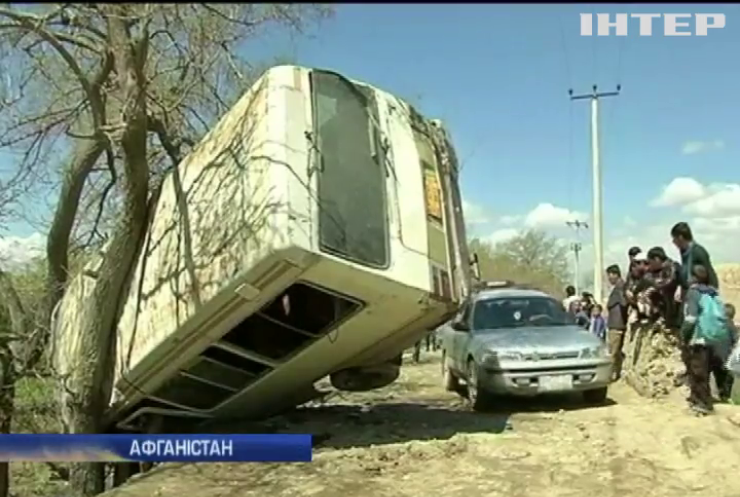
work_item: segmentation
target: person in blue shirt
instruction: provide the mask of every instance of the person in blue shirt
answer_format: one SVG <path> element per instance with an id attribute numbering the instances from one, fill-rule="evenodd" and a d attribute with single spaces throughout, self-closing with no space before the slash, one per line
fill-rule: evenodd
<path id="1" fill-rule="evenodd" d="M 736 311 L 734 306 L 728 302 L 724 304 L 727 322 L 729 342 L 722 344 L 718 347 L 714 347 L 710 354 L 710 370 L 715 381 L 720 402 L 730 402 L 734 381 L 733 374 L 729 371 L 727 363 L 730 353 L 737 344 L 738 336 L 738 331 L 734 323 Z"/>
<path id="2" fill-rule="evenodd" d="M 589 325 L 589 331 L 595 335 L 603 341 L 606 341 L 606 321 L 603 315 L 603 308 L 599 303 L 593 306 L 591 313 L 591 317 Z"/>
<path id="3" fill-rule="evenodd" d="M 584 312 L 582 303 L 578 300 L 571 303 L 569 311 L 574 318 L 577 325 L 582 327 L 588 330 L 589 322 L 589 316 Z"/>

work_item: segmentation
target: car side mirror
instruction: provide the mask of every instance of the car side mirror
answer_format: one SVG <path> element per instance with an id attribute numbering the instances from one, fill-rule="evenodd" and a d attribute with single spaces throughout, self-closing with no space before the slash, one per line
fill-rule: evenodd
<path id="1" fill-rule="evenodd" d="M 482 280 L 481 279 L 481 275 L 480 271 L 479 258 L 477 253 L 473 253 L 470 262 L 471 269 L 472 267 L 473 277 L 478 281 Z"/>
<path id="2" fill-rule="evenodd" d="M 451 325 L 454 330 L 459 331 L 463 331 L 465 332 L 470 330 L 470 329 L 466 322 L 462 321 L 453 321 L 452 325 Z"/>

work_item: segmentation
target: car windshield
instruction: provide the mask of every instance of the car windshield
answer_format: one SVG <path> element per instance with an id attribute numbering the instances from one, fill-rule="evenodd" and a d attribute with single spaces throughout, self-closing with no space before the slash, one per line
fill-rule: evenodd
<path id="1" fill-rule="evenodd" d="M 575 324 L 572 316 L 563 309 L 562 304 L 553 298 L 545 297 L 514 297 L 510 298 L 499 298 L 487 299 L 476 302 L 473 314 L 473 330 L 485 330 L 522 327 L 538 327 L 565 326 Z"/>

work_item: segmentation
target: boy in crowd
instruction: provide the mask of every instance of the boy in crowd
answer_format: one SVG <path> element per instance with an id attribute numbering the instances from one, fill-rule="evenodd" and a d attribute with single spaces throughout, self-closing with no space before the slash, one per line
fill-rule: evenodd
<path id="1" fill-rule="evenodd" d="M 573 317 L 577 325 L 582 327 L 587 330 L 589 326 L 589 317 L 584 311 L 582 303 L 580 300 L 573 300 L 570 305 L 569 311 Z"/>
<path id="2" fill-rule="evenodd" d="M 729 337 L 729 342 L 715 346 L 710 357 L 710 369 L 715 381 L 718 393 L 719 400 L 722 402 L 728 402 L 731 397 L 734 380 L 732 373 L 727 369 L 727 363 L 730 353 L 737 343 L 738 337 L 738 330 L 734 323 L 736 311 L 732 304 L 727 303 L 724 305 Z"/>
<path id="3" fill-rule="evenodd" d="M 715 287 L 711 285 L 708 271 L 704 266 L 695 264 L 692 268 L 690 283 L 685 295 L 685 314 L 681 334 L 688 351 L 688 380 L 691 394 L 688 399 L 690 408 L 697 414 L 704 415 L 712 413 L 714 410 L 710 387 L 710 374 L 713 360 L 720 360 L 724 350 L 729 350 L 730 332 L 727 326 L 727 319 L 724 306 L 718 298 L 718 293 Z M 724 375 L 720 374 L 720 381 L 724 380 Z"/>
<path id="4" fill-rule="evenodd" d="M 592 307 L 591 312 L 591 316 L 589 324 L 589 331 L 603 341 L 606 341 L 606 321 L 602 314 L 603 312 L 603 307 L 599 304 L 597 304 Z"/>
<path id="5" fill-rule="evenodd" d="M 725 309 L 728 322 L 728 327 L 730 331 L 732 339 L 732 345 L 735 346 L 738 341 L 738 330 L 734 322 L 736 314 L 736 309 L 734 305 L 729 303 L 725 303 Z"/>

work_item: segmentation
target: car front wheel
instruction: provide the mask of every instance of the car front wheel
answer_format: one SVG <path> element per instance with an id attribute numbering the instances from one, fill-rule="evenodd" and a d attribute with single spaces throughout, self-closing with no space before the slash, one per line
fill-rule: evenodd
<path id="1" fill-rule="evenodd" d="M 449 360 L 447 357 L 445 352 L 443 352 L 442 359 L 442 368 L 443 386 L 445 391 L 452 392 L 460 392 L 460 384 L 458 378 L 455 376 L 450 367 Z"/>
<path id="2" fill-rule="evenodd" d="M 484 411 L 490 404 L 490 394 L 485 389 L 481 388 L 479 376 L 479 369 L 477 364 L 471 358 L 467 365 L 467 396 L 471 406 L 476 411 Z"/>

